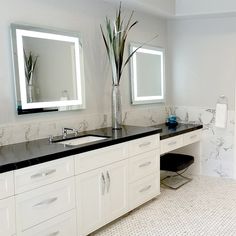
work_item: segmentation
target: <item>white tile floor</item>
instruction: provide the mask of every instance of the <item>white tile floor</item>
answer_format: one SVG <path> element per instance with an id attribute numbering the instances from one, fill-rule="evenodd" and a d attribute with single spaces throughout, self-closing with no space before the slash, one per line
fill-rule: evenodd
<path id="1" fill-rule="evenodd" d="M 93 234 L 93 236 L 164 236 L 236 236 L 236 181 L 225 179 L 206 177 L 194 177 L 194 180 L 186 185 L 177 190 L 162 189 L 161 195 L 156 199 L 146 204 L 129 215 L 120 219 L 105 227 Z"/>

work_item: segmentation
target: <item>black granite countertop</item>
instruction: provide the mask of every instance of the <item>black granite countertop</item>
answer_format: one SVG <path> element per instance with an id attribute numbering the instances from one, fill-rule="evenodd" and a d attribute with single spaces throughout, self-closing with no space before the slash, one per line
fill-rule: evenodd
<path id="1" fill-rule="evenodd" d="M 186 124 L 180 123 L 175 127 L 169 127 L 165 125 L 167 124 L 163 124 L 157 125 L 152 127 L 156 128 L 160 128 L 162 130 L 160 134 L 160 138 L 161 140 L 172 137 L 178 135 L 193 131 L 204 128 L 203 127 L 203 125 L 199 124 Z"/>
<path id="2" fill-rule="evenodd" d="M 106 128 L 94 130 L 86 132 L 81 132 L 78 136 L 92 135 L 103 136 L 109 137 L 106 139 L 77 146 L 67 146 L 55 142 L 53 143 L 49 143 L 48 139 L 43 139 L 32 141 L 3 146 L 0 147 L 0 173 L 22 168 L 52 160 L 89 151 L 116 144 L 151 135 L 160 133 L 161 129 L 158 127 L 147 127 L 127 126 L 123 126 L 122 130 L 114 131 L 110 128 Z M 74 136 L 68 136 L 72 138 Z"/>
<path id="3" fill-rule="evenodd" d="M 202 125 L 180 124 L 174 128 L 169 128 L 164 124 L 149 127 L 123 126 L 122 130 L 115 131 L 110 128 L 105 128 L 84 132 L 79 133 L 78 137 L 89 135 L 104 136 L 109 138 L 102 140 L 88 143 L 77 146 L 68 146 L 55 142 L 51 143 L 46 139 L 41 139 L 33 141 L 25 142 L 9 145 L 4 146 L 0 146 L 0 173 L 1 173 L 38 164 L 71 155 L 73 155 L 93 150 L 105 147 L 116 144 L 151 135 L 160 133 L 160 140 L 196 130 L 202 128 Z M 62 137 L 57 137 L 55 140 L 57 140 Z M 73 135 L 67 137 L 74 138 Z"/>

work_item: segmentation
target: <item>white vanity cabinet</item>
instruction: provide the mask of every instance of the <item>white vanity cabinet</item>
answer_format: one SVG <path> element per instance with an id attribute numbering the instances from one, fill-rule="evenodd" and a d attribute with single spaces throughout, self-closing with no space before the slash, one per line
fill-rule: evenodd
<path id="1" fill-rule="evenodd" d="M 77 200 L 78 214 L 78 227 L 79 235 L 86 235 L 118 217 L 125 213 L 128 209 L 127 194 L 127 189 L 128 183 L 127 179 L 128 175 L 128 164 L 127 160 L 123 160 L 125 161 L 120 161 L 113 164 L 84 173 L 76 177 Z"/>
<path id="2" fill-rule="evenodd" d="M 128 161 L 127 163 L 128 151 L 128 143 L 122 143 L 120 144 L 112 145 L 107 147 L 79 154 L 74 156 L 75 160 L 76 189 L 78 220 L 78 235 L 86 235 L 125 213 L 128 209 L 127 196 Z"/>
<path id="3" fill-rule="evenodd" d="M 8 172 L 0 174 L 0 235 L 3 236 L 11 236 L 15 235 L 16 231 L 15 222 L 15 211 L 14 192 L 14 185 L 13 172 L 11 171 L 12 172 Z"/>
<path id="4" fill-rule="evenodd" d="M 156 196 L 160 193 L 159 135 L 160 134 L 156 134 L 113 145 L 39 164 L 0 174 L 0 236 L 84 236 L 96 230 Z"/>
<path id="5" fill-rule="evenodd" d="M 9 171 L 11 172 L 8 172 L 0 174 L 0 200 L 4 198 L 6 198 L 10 196 L 13 196 L 14 194 L 14 178 L 13 171 Z"/>
<path id="6" fill-rule="evenodd" d="M 3 236 L 11 236 L 15 235 L 16 231 L 15 222 L 15 208 L 14 197 L 10 197 L 5 199 L 0 200 L 0 235 Z"/>
<path id="7" fill-rule="evenodd" d="M 77 236 L 76 227 L 76 211 L 74 210 L 65 213 L 54 218 L 41 224 L 27 230 L 22 233 L 22 236 Z"/>
<path id="8" fill-rule="evenodd" d="M 154 135 L 128 142 L 129 143 L 129 188 L 128 186 L 129 192 L 128 196 L 129 198 L 129 209 L 131 210 L 138 206 L 159 195 L 160 193 L 160 141 L 159 135 Z"/>
<path id="9" fill-rule="evenodd" d="M 68 178 L 68 179 L 54 183 L 55 184 L 45 186 L 41 188 L 22 194 L 16 195 L 16 207 L 17 227 L 19 233 L 34 226 L 50 219 L 75 208 L 75 193 L 74 178 Z"/>
<path id="10" fill-rule="evenodd" d="M 16 220 L 17 236 L 34 236 L 38 235 L 42 236 L 55 235 L 66 235 L 70 231 L 72 236 L 77 236 L 71 232 L 76 232 L 76 224 L 72 224 L 71 222 L 76 222 L 76 215 L 71 213 L 76 209 L 75 192 L 74 163 L 73 155 L 64 158 L 24 168 L 14 171 L 15 183 L 15 192 Z M 67 233 L 66 229 L 70 229 Z"/>
<path id="11" fill-rule="evenodd" d="M 59 159 L 28 167 L 20 169 L 14 172 L 15 182 L 15 190 L 16 194 L 18 194 L 34 189 L 44 186 L 69 177 L 74 176 L 74 160 L 72 156 L 71 156 Z"/>
<path id="12" fill-rule="evenodd" d="M 167 153 L 177 149 L 200 141 L 201 139 L 202 129 L 198 129 L 200 130 L 197 130 L 189 132 L 165 139 L 160 141 L 161 145 L 161 154 Z"/>
<path id="13" fill-rule="evenodd" d="M 75 157 L 76 188 L 77 197 L 78 229 L 78 235 L 83 236 L 88 234 L 117 218 L 154 197 L 160 193 L 160 185 L 159 181 L 160 177 L 159 158 L 159 135 L 153 135 L 119 144 L 82 154 Z M 131 203 L 135 200 L 135 204 Z"/>

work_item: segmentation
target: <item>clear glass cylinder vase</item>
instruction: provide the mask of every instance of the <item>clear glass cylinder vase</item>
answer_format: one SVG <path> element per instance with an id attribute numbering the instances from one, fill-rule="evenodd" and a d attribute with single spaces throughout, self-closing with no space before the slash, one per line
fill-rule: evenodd
<path id="1" fill-rule="evenodd" d="M 30 73 L 30 78 L 27 85 L 27 102 L 31 103 L 34 102 L 34 85 L 33 81 L 34 83 L 33 73 Z"/>
<path id="2" fill-rule="evenodd" d="M 122 116 L 121 101 L 121 97 L 119 85 L 113 85 L 112 90 L 112 129 L 117 130 L 122 129 Z"/>
<path id="3" fill-rule="evenodd" d="M 32 84 L 28 84 L 30 85 L 27 85 L 27 102 L 31 103 L 34 102 L 34 86 Z"/>

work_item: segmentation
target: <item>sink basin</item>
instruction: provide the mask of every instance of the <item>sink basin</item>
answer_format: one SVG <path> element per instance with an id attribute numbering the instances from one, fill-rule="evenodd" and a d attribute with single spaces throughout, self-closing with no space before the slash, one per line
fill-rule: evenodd
<path id="1" fill-rule="evenodd" d="M 107 137 L 102 137 L 90 135 L 86 136 L 85 136 L 73 139 L 61 141 L 59 142 L 58 143 L 70 146 L 75 146 L 88 143 L 102 140 L 109 138 Z"/>

